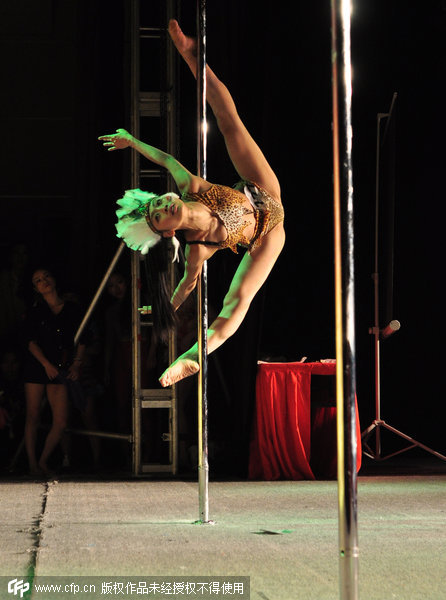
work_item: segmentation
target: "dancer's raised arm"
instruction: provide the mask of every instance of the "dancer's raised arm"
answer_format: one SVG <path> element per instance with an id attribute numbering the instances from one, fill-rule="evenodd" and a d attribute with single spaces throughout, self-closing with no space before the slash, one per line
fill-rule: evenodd
<path id="1" fill-rule="evenodd" d="M 163 167 L 171 174 L 180 192 L 195 191 L 199 189 L 200 179 L 189 171 L 175 158 L 171 155 L 157 148 L 139 140 L 124 129 L 116 129 L 116 133 L 104 135 L 98 138 L 109 151 L 124 149 L 128 147 L 133 148 L 150 161 Z"/>
<path id="2" fill-rule="evenodd" d="M 216 248 L 211 248 L 204 246 L 194 246 L 186 245 L 185 254 L 185 263 L 184 274 L 172 296 L 171 302 L 174 310 L 176 311 L 192 292 L 195 288 L 202 271 L 203 263 L 207 260 L 217 251 Z"/>

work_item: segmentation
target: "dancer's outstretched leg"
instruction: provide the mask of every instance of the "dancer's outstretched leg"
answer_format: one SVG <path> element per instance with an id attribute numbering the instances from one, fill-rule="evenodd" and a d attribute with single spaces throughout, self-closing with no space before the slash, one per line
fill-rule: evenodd
<path id="1" fill-rule="evenodd" d="M 276 200 L 280 201 L 280 187 L 276 176 L 260 149 L 247 130 L 239 116 L 233 99 L 228 89 L 218 78 L 208 65 L 206 71 L 206 89 L 207 99 L 217 120 L 219 128 L 224 137 L 228 153 L 235 168 L 241 178 L 254 182 L 268 191 Z M 172 40 L 176 47 L 195 77 L 197 72 L 197 62 L 196 41 L 192 38 L 185 36 L 175 19 L 169 22 L 169 32 Z"/>
<path id="2" fill-rule="evenodd" d="M 208 330 L 208 354 L 220 347 L 227 339 L 235 333 L 244 319 L 254 297 L 267 278 L 284 245 L 285 235 L 283 224 L 279 223 L 264 237 L 261 245 L 249 254 L 245 253 L 235 274 L 228 292 L 225 297 L 222 310 L 210 326 Z M 161 385 L 165 387 L 199 371 L 197 343 L 192 348 L 180 356 L 163 374 L 160 378 Z"/>

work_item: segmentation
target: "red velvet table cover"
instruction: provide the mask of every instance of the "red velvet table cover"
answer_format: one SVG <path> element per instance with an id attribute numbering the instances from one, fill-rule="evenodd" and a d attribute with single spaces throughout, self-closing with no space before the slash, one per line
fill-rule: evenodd
<path id="1" fill-rule="evenodd" d="M 256 384 L 256 406 L 253 438 L 251 442 L 248 479 L 273 480 L 294 480 L 324 478 L 336 478 L 337 453 L 336 448 L 336 407 L 311 407 L 311 374 L 324 375 L 335 375 L 336 369 L 335 363 L 259 363 Z M 361 437 L 357 406 L 356 407 L 357 461 L 357 471 L 361 465 Z"/>

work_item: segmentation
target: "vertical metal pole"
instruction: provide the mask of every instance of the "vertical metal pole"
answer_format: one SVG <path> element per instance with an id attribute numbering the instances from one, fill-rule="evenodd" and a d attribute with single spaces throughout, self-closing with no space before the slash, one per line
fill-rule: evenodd
<path id="1" fill-rule="evenodd" d="M 340 597 L 344 600 L 358 599 L 357 491 L 356 468 L 356 397 L 355 334 L 353 236 L 353 199 L 352 154 L 350 27 L 350 0 L 331 0 L 333 125 L 334 207 L 336 346 L 337 370 L 336 374 L 337 402 L 339 551 L 340 565 Z"/>
<path id="2" fill-rule="evenodd" d="M 166 127 L 168 153 L 175 156 L 178 150 L 176 146 L 177 133 L 176 129 L 177 121 L 176 109 L 174 100 L 176 93 L 176 59 L 177 55 L 172 43 L 167 43 L 166 48 L 166 98 L 167 102 Z M 170 416 L 170 433 L 171 437 L 169 453 L 172 466 L 172 473 L 175 475 L 178 469 L 178 406 L 177 389 L 174 385 L 172 388 L 171 408 L 169 412 Z M 174 330 L 169 333 L 169 365 L 175 360 L 177 351 L 176 336 Z M 168 23 L 171 18 L 175 18 L 176 14 L 176 0 L 168 0 L 166 3 L 166 22 Z M 175 269 L 171 263 L 170 270 L 170 282 L 171 290 L 174 290 L 176 286 L 175 275 Z M 170 184 L 174 184 L 173 178 L 169 177 Z"/>
<path id="3" fill-rule="evenodd" d="M 198 463 L 199 485 L 199 521 L 203 523 L 209 522 L 209 508 L 208 489 L 209 475 L 208 452 L 208 414 L 207 391 L 207 339 L 208 317 L 207 294 L 207 261 L 203 265 L 201 277 L 198 286 L 198 346 L 200 370 L 198 376 Z M 205 180 L 207 177 L 206 161 L 207 157 L 206 97 L 206 0 L 197 0 L 197 31 L 198 45 L 197 86 L 197 174 Z"/>
<path id="4" fill-rule="evenodd" d="M 375 364 L 375 415 L 377 424 L 375 430 L 375 454 L 378 459 L 381 455 L 381 444 L 380 427 L 379 423 L 381 420 L 380 408 L 381 404 L 380 393 L 381 386 L 380 381 L 380 336 L 379 313 L 379 287 L 380 283 L 379 278 L 379 222 L 380 216 L 379 211 L 380 167 L 380 154 L 381 138 L 380 134 L 381 128 L 381 119 L 382 115 L 377 115 L 377 122 L 376 160 L 375 189 L 375 251 L 373 281 L 374 283 L 374 338 Z"/>
<path id="5" fill-rule="evenodd" d="M 140 404 L 141 400 L 140 383 L 140 321 L 138 312 L 140 289 L 140 257 L 138 252 L 131 252 L 132 323 L 132 429 L 133 433 L 132 446 L 132 469 L 134 475 L 138 475 L 141 468 L 141 415 Z M 140 33 L 139 0 L 132 0 L 130 10 L 130 43 L 131 63 L 130 67 L 131 73 L 131 109 L 130 122 L 132 134 L 139 138 L 140 123 L 139 118 L 139 97 L 140 83 L 139 78 L 140 56 Z M 140 171 L 139 154 L 133 150 L 131 154 L 131 181 L 133 189 L 139 187 L 139 177 Z"/>

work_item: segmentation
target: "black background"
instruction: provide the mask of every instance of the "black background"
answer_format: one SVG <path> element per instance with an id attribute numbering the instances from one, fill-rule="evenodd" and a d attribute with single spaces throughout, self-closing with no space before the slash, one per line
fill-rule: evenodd
<path id="1" fill-rule="evenodd" d="M 398 93 L 396 116 L 395 222 L 393 316 L 403 324 L 399 332 L 382 344 L 382 417 L 391 424 L 443 453 L 445 449 L 441 418 L 445 399 L 442 381 L 443 243 L 446 3 L 441 0 L 426 0 L 409 3 L 398 0 L 354 1 L 352 32 L 356 319 L 358 396 L 362 429 L 374 419 L 374 370 L 373 339 L 368 330 L 373 324 L 373 298 L 376 130 L 377 113 L 388 112 L 394 91 Z M 287 360 L 334 358 L 334 300 L 330 29 L 330 2 L 303 0 L 267 3 L 233 0 L 207 2 L 208 61 L 230 89 L 244 121 L 279 176 L 286 213 L 287 245 L 239 332 L 215 354 L 223 369 L 230 400 L 222 399 L 220 380 L 211 385 L 211 414 L 218 415 L 218 435 L 244 447 L 249 437 L 256 359 L 271 356 Z M 0 17 L 2 86 L 1 91 L 1 249 L 4 261 L 11 243 L 27 241 L 35 264 L 51 263 L 60 277 L 88 303 L 119 244 L 114 235 L 114 201 L 129 184 L 128 153 L 106 154 L 96 138 L 129 124 L 126 1 L 3 0 Z M 195 171 L 195 85 L 187 69 L 181 65 L 179 160 Z M 237 178 L 210 116 L 208 179 L 231 185 Z M 220 254 L 209 263 L 209 299 L 217 308 L 239 259 L 228 252 Z M 195 32 L 195 1 L 182 1 L 178 18 L 186 34 Z"/>

